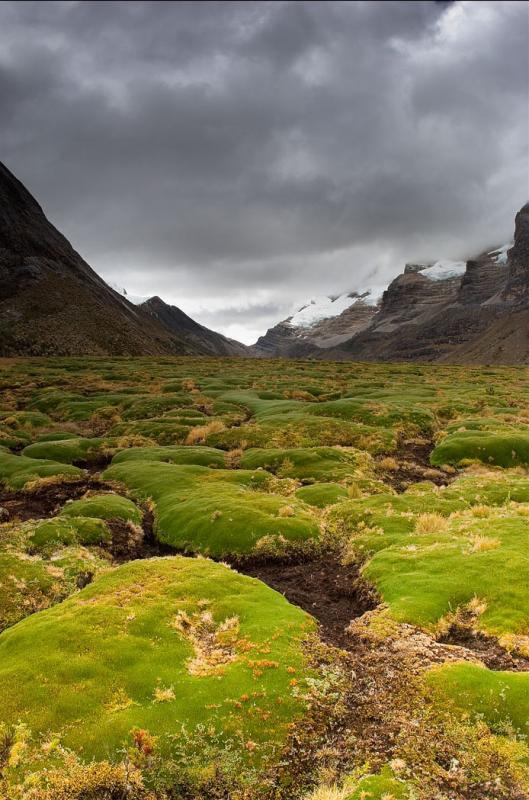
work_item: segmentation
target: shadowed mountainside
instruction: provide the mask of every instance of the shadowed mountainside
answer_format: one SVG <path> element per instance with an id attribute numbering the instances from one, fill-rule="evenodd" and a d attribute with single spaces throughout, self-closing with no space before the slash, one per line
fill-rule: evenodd
<path id="1" fill-rule="evenodd" d="M 158 355 L 162 354 L 237 355 L 245 348 L 194 323 L 197 330 L 191 330 L 189 317 L 171 306 L 171 319 L 167 328 L 162 314 L 153 312 L 151 307 L 138 308 L 108 286 L 72 247 L 65 237 L 49 222 L 39 204 L 16 177 L 0 162 L 0 355 Z M 178 315 L 189 321 L 178 325 Z"/>

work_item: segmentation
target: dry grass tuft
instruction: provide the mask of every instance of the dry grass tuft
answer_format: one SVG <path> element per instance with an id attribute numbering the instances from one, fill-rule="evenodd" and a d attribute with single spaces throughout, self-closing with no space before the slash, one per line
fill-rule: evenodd
<path id="1" fill-rule="evenodd" d="M 156 687 L 154 691 L 154 703 L 168 702 L 175 699 L 175 695 L 174 691 L 172 687 L 168 687 L 164 688 L 160 687 Z"/>
<path id="2" fill-rule="evenodd" d="M 194 445 L 204 443 L 207 437 L 211 434 L 217 433 L 225 430 L 225 424 L 219 420 L 212 420 L 212 421 L 202 426 L 197 426 L 191 429 L 188 434 L 185 441 L 185 445 Z"/>
<path id="3" fill-rule="evenodd" d="M 173 628 L 179 631 L 193 646 L 196 655 L 187 662 L 188 672 L 194 676 L 208 676 L 221 674 L 225 666 L 235 660 L 237 653 L 236 649 L 239 642 L 239 620 L 237 616 L 227 618 L 220 624 L 216 623 L 210 611 L 206 610 L 189 614 L 185 611 L 179 611 L 171 624 Z"/>
<path id="4" fill-rule="evenodd" d="M 382 459 L 378 462 L 380 469 L 387 471 L 398 471 L 400 467 L 399 462 L 394 458 L 389 456 Z"/>
<path id="5" fill-rule="evenodd" d="M 471 508 L 471 513 L 473 517 L 480 518 L 485 518 L 489 517 L 493 513 L 494 509 L 490 506 L 482 504 L 480 505 L 476 505 Z"/>
<path id="6" fill-rule="evenodd" d="M 226 457 L 226 461 L 228 468 L 232 468 L 234 469 L 238 467 L 240 460 L 243 455 L 243 451 L 242 447 L 238 447 L 232 449 L 227 452 Z"/>
<path id="7" fill-rule="evenodd" d="M 336 784 L 330 785 L 322 785 L 313 790 L 310 794 L 306 796 L 305 800 L 346 800 L 350 795 L 351 790 L 345 786 L 341 788 Z"/>
<path id="8" fill-rule="evenodd" d="M 291 517 L 295 515 L 295 511 L 293 507 L 289 505 L 285 505 L 278 510 L 278 515 L 282 517 Z"/>
<path id="9" fill-rule="evenodd" d="M 494 537 L 488 537 L 480 535 L 477 535 L 471 538 L 471 552 L 481 552 L 496 549 L 502 545 L 499 539 Z"/>
<path id="10" fill-rule="evenodd" d="M 352 499 L 360 499 L 363 495 L 361 490 L 357 483 L 353 483 L 347 487 L 347 491 L 348 497 Z"/>
<path id="11" fill-rule="evenodd" d="M 448 526 L 448 520 L 440 514 L 433 512 L 435 513 L 424 513 L 419 515 L 416 520 L 415 529 L 415 533 L 420 534 L 429 534 L 442 533 L 446 531 Z"/>

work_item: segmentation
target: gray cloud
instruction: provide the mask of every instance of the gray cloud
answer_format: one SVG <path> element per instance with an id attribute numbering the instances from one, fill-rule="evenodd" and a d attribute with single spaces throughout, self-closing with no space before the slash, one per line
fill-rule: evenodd
<path id="1" fill-rule="evenodd" d="M 207 324 L 249 340 L 313 294 L 355 289 L 371 278 L 381 283 L 398 273 L 407 259 L 463 256 L 510 238 L 515 210 L 525 201 L 528 189 L 528 8 L 522 2 L 313 2 L 0 2 L 0 95 L 2 158 L 36 195 L 49 215 L 101 275 L 124 286 L 133 294 L 158 293 Z"/>

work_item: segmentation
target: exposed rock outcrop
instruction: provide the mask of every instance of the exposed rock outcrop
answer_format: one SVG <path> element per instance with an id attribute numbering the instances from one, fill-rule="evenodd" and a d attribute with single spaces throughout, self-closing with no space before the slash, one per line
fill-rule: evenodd
<path id="1" fill-rule="evenodd" d="M 516 305 L 529 305 L 529 202 L 518 212 L 515 219 L 514 245 L 507 253 L 509 268 L 508 278 L 501 298 L 507 302 Z"/>

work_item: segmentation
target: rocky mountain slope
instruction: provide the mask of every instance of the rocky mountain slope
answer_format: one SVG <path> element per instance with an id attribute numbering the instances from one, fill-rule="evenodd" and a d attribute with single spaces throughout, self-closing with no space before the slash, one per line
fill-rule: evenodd
<path id="1" fill-rule="evenodd" d="M 197 348 L 197 351 L 206 355 L 219 356 L 243 356 L 248 354 L 248 348 L 244 345 L 206 327 L 199 324 L 177 307 L 166 303 L 159 296 L 154 296 L 139 305 L 140 309 L 155 321 L 162 324 L 166 329 L 173 331 L 178 335 L 184 335 L 187 343 Z"/>
<path id="2" fill-rule="evenodd" d="M 250 349 L 253 355 L 260 357 L 303 357 L 322 349 L 334 347 L 367 327 L 377 312 L 381 292 L 378 287 L 358 293 L 354 292 L 334 299 L 327 297 L 318 297 L 313 299 L 296 313 L 268 330 Z"/>
<path id="3" fill-rule="evenodd" d="M 66 239 L 47 219 L 40 205 L 10 171 L 0 162 L 0 355 L 154 355 L 161 354 L 238 355 L 244 347 L 195 324 L 198 330 L 190 330 L 192 321 L 177 309 L 171 306 L 171 319 L 166 326 L 162 313 L 154 313 L 151 307 L 137 307 L 106 284 L 77 253 Z"/>
<path id="4" fill-rule="evenodd" d="M 309 356 L 319 358 L 393 361 L 404 360 L 455 363 L 529 363 L 529 203 L 516 216 L 514 246 L 506 245 L 480 254 L 466 262 L 440 261 L 430 264 L 407 264 L 403 273 L 394 279 L 374 305 L 369 306 L 361 297 L 352 297 L 351 304 L 341 313 L 313 321 L 296 314 L 272 328 L 251 348 L 256 355 Z M 332 311 L 332 305 L 322 307 Z"/>

